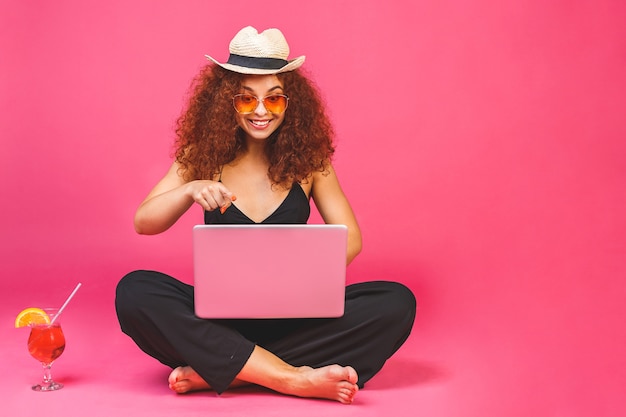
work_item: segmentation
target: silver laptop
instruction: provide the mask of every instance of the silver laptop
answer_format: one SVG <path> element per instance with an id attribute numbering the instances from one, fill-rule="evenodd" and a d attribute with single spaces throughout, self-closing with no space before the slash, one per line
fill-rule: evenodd
<path id="1" fill-rule="evenodd" d="M 341 317 L 344 312 L 346 273 L 347 227 L 342 225 L 198 225 L 193 228 L 193 250 L 195 298 L 195 312 L 198 317 L 218 319 L 225 318 L 310 318 Z"/>

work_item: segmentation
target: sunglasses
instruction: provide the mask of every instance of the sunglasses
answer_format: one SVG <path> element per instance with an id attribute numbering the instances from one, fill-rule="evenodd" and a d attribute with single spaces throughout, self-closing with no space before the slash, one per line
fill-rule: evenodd
<path id="1" fill-rule="evenodd" d="M 236 111 L 241 114 L 249 114 L 254 112 L 259 105 L 260 100 L 262 102 L 265 109 L 269 112 L 276 115 L 281 114 L 287 109 L 289 99 L 286 95 L 278 94 L 270 95 L 260 99 L 258 97 L 248 94 L 238 94 L 233 97 L 233 104 Z"/>

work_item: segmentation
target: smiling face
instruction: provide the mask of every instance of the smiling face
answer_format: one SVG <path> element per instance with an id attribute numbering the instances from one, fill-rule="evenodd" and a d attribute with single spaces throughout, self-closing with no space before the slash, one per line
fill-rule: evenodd
<path id="1" fill-rule="evenodd" d="M 257 98 L 259 102 L 255 110 L 248 114 L 236 113 L 236 118 L 238 125 L 242 128 L 246 135 L 247 141 L 264 141 L 280 126 L 284 119 L 285 113 L 277 114 L 273 114 L 266 109 L 262 101 L 264 97 L 271 96 L 277 94 L 284 94 L 283 86 L 276 75 L 260 75 L 258 76 L 248 76 L 243 79 L 240 94 L 248 94 Z"/>

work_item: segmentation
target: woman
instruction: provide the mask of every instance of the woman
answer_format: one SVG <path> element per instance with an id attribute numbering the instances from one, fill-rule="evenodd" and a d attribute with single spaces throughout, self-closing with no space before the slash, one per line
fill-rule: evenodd
<path id="1" fill-rule="evenodd" d="M 259 34 L 253 27 L 246 27 L 231 40 L 229 62 L 221 63 L 208 56 L 212 62 L 197 76 L 189 106 L 178 121 L 176 158 L 168 172 L 157 184 L 140 205 L 135 215 L 135 229 L 142 234 L 155 234 L 167 230 L 195 203 L 204 209 L 206 223 L 306 223 L 310 212 L 309 199 L 313 199 L 325 223 L 348 225 L 347 264 L 361 251 L 361 237 L 359 227 L 331 164 L 333 152 L 332 129 L 316 90 L 298 69 L 304 61 L 304 56 L 288 61 L 289 47 L 278 29 L 269 29 Z M 411 292 L 401 284 L 381 281 L 356 284 L 346 287 L 345 315 L 336 319 L 225 320 L 203 320 L 194 315 L 192 287 L 164 274 L 152 271 L 134 271 L 123 278 L 117 286 L 116 309 L 122 330 L 132 338 L 142 350 L 173 369 L 169 377 L 169 387 L 177 393 L 206 389 L 221 393 L 227 389 L 247 384 L 257 384 L 285 394 L 330 399 L 349 404 L 357 392 L 383 365 L 408 337 L 415 316 L 415 300 Z"/>

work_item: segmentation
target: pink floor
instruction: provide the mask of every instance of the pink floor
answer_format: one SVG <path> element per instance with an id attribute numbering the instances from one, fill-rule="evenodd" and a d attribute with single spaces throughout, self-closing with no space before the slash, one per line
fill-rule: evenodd
<path id="1" fill-rule="evenodd" d="M 69 417 L 96 417 L 126 414 L 136 416 L 207 415 L 300 416 L 448 416 L 620 416 L 626 409 L 622 398 L 626 374 L 622 362 L 595 356 L 592 349 L 583 352 L 574 345 L 572 350 L 557 341 L 543 339 L 539 348 L 536 338 L 510 325 L 511 316 L 492 316 L 487 326 L 452 309 L 445 317 L 433 317 L 428 301 L 418 316 L 412 337 L 358 396 L 353 406 L 345 406 L 330 401 L 301 399 L 279 395 L 260 388 L 248 388 L 226 393 L 220 397 L 210 392 L 180 396 L 169 391 L 166 384 L 168 370 L 139 351 L 129 339 L 119 331 L 113 308 L 114 281 L 106 278 L 119 271 L 109 271 L 98 278 L 94 275 L 84 284 L 64 314 L 63 324 L 67 339 L 67 349 L 54 365 L 53 376 L 66 387 L 59 392 L 41 393 L 31 391 L 30 386 L 41 378 L 39 365 L 26 353 L 27 329 L 12 329 L 15 314 L 27 305 L 44 305 L 46 299 L 60 304 L 72 288 L 69 284 L 47 291 L 25 285 L 18 292 L 15 285 L 7 285 L 3 294 L 12 293 L 12 297 L 3 297 L 0 313 L 3 378 L 0 382 L 3 402 L 1 415 Z"/>

